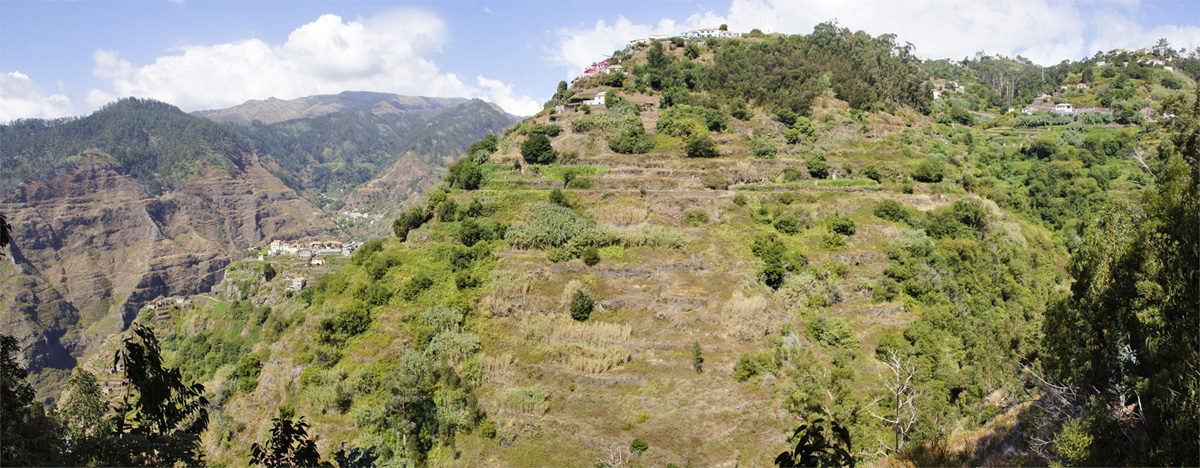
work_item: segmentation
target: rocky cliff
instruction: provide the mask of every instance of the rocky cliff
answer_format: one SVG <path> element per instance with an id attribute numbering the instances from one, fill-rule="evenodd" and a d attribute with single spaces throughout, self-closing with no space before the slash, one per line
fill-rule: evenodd
<path id="1" fill-rule="evenodd" d="M 109 335 L 124 329 L 144 303 L 159 296 L 184 295 L 206 292 L 221 279 L 225 265 L 254 247 L 260 247 L 273 238 L 296 239 L 338 236 L 338 228 L 315 207 L 262 168 L 255 156 L 246 156 L 243 170 L 232 173 L 222 168 L 205 167 L 197 172 L 181 189 L 150 198 L 139 181 L 125 175 L 108 162 L 96 161 L 78 165 L 52 179 L 27 182 L 10 193 L 0 204 L 12 225 L 13 240 L 0 283 L 0 323 L 7 332 L 18 336 L 24 356 L 44 397 L 57 395 L 51 391 L 76 362 Z"/>

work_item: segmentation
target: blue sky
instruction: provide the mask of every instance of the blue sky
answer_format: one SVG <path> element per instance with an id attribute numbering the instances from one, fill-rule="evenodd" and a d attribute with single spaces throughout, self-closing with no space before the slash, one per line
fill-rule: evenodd
<path id="1" fill-rule="evenodd" d="M 514 114 L 530 115 L 553 93 L 555 85 L 635 38 L 727 23 L 735 31 L 759 30 L 808 34 L 816 23 L 829 20 L 874 35 L 896 33 L 900 42 L 911 41 L 921 57 L 959 59 L 982 52 L 1024 56 L 1044 65 L 1082 58 L 1102 49 L 1150 47 L 1160 36 L 1189 51 L 1200 46 L 1200 0 L 1055 1 L 1051 0 L 893 0 L 555 1 L 528 0 L 409 2 L 363 1 L 43 1 L 1 0 L 0 5 L 0 120 L 85 114 L 112 100 L 129 95 L 164 100 L 188 111 L 226 107 L 252 99 L 287 98 L 352 90 L 370 90 L 412 95 L 477 97 L 495 102 Z"/>

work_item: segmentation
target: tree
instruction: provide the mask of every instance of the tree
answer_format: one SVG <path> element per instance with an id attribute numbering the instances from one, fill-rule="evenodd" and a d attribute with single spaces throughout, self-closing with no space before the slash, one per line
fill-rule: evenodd
<path id="1" fill-rule="evenodd" d="M 547 136 L 538 132 L 529 136 L 521 145 L 521 153 L 525 161 L 530 164 L 551 164 L 556 160 L 557 154 Z"/>
<path id="2" fill-rule="evenodd" d="M 414 206 L 405 212 L 393 222 L 393 231 L 395 236 L 402 241 L 406 241 L 408 233 L 412 230 L 420 227 L 431 218 L 430 212 L 421 206 Z"/>
<path id="3" fill-rule="evenodd" d="M 47 416 L 40 403 L 34 403 L 35 391 L 25 380 L 28 374 L 16 361 L 12 355 L 19 351 L 16 339 L 8 335 L 0 335 L 0 442 L 0 466 L 38 465 L 49 462 L 58 451 L 59 426 L 53 418 Z"/>
<path id="4" fill-rule="evenodd" d="M 593 266 L 599 263 L 601 259 L 599 251 L 595 246 L 589 246 L 584 248 L 580 256 L 581 258 L 587 266 Z"/>
<path id="5" fill-rule="evenodd" d="M 123 340 L 123 349 L 115 353 L 113 363 L 115 367 L 124 369 L 125 394 L 115 411 L 114 426 L 106 439 L 97 441 L 93 448 L 80 450 L 85 456 L 92 455 L 91 463 L 131 466 L 166 466 L 180 464 L 192 466 L 204 464 L 199 437 L 208 425 L 208 402 L 204 395 L 204 387 L 199 384 L 188 384 L 183 381 L 180 370 L 163 366 L 159 343 L 153 331 L 135 322 L 132 336 Z"/>
<path id="6" fill-rule="evenodd" d="M 477 190 L 481 184 L 483 176 L 478 164 L 469 157 L 464 157 L 451 164 L 448 168 L 448 173 L 445 180 L 450 184 L 451 188 L 457 188 L 465 190 Z"/>
<path id="7" fill-rule="evenodd" d="M 912 363 L 911 359 L 897 354 L 894 349 L 889 349 L 885 358 L 881 361 L 891 373 L 880 377 L 888 393 L 888 402 L 891 406 L 891 417 L 880 416 L 867 407 L 868 413 L 880 420 L 892 425 L 895 439 L 890 451 L 894 453 L 900 452 L 918 416 L 918 410 L 914 403 L 915 399 L 921 395 L 915 388 L 914 378 L 916 374 L 916 368 Z"/>
<path id="8" fill-rule="evenodd" d="M 685 46 L 684 55 L 690 59 L 696 59 L 700 54 L 700 50 L 698 46 L 694 43 L 689 43 Z"/>
<path id="9" fill-rule="evenodd" d="M 587 320 L 593 310 L 595 301 L 586 291 L 580 289 L 573 294 L 570 306 L 570 312 L 573 319 L 581 322 Z"/>
<path id="10" fill-rule="evenodd" d="M 277 272 L 274 268 L 271 263 L 266 263 L 263 268 L 263 277 L 264 281 L 269 282 L 273 280 L 277 276 Z"/>
<path id="11" fill-rule="evenodd" d="M 727 24 L 722 24 L 719 26 L 719 30 L 722 31 L 727 31 L 728 29 L 728 28 Z"/>
<path id="12" fill-rule="evenodd" d="M 271 437 L 262 446 L 255 442 L 251 447 L 251 462 L 256 465 L 260 465 L 268 467 L 290 467 L 297 466 L 302 467 L 331 466 L 328 464 L 321 464 L 320 455 L 313 440 L 309 439 L 307 433 L 308 425 L 302 416 L 293 422 L 294 412 L 287 408 L 279 408 L 279 418 L 272 419 Z"/>
<path id="13" fill-rule="evenodd" d="M 647 53 L 647 60 L 650 67 L 657 70 L 661 70 L 667 67 L 671 62 L 671 57 L 666 56 L 663 51 L 662 41 L 653 41 L 649 50 Z"/>
<path id="14" fill-rule="evenodd" d="M 694 370 L 698 373 L 703 373 L 703 365 L 704 359 L 702 355 L 701 347 L 698 341 L 694 341 L 691 351 L 692 353 L 692 362 Z"/>
<path id="15" fill-rule="evenodd" d="M 806 163 L 807 168 L 811 177 L 818 179 L 825 179 L 829 174 L 829 166 L 824 156 L 818 155 L 818 156 L 808 159 Z"/>
<path id="16" fill-rule="evenodd" d="M 6 248 L 10 242 L 10 235 L 11 225 L 7 222 L 4 214 L 0 212 L 0 249 Z M 6 256 L 4 252 L 0 252 L 0 260 Z"/>
<path id="17" fill-rule="evenodd" d="M 685 147 L 685 151 L 688 157 L 693 157 L 710 158 L 718 156 L 714 142 L 710 136 L 706 133 L 698 133 L 688 138 Z"/>
<path id="18" fill-rule="evenodd" d="M 565 194 L 561 189 L 555 188 L 549 195 L 549 202 L 555 205 L 567 208 L 571 208 L 571 203 L 567 198 Z"/>
<path id="19" fill-rule="evenodd" d="M 68 450 L 79 441 L 101 437 L 109 430 L 104 417 L 109 410 L 109 406 L 101 393 L 96 376 L 78 366 L 68 380 L 62 407 L 59 413 L 60 419 L 64 427 Z"/>

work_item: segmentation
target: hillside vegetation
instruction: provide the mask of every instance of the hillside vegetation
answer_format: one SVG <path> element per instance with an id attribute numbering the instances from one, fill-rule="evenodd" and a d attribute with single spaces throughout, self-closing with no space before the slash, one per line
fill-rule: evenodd
<path id="1" fill-rule="evenodd" d="M 1121 68 L 1113 80 L 1152 103 L 1151 119 L 1099 122 L 1072 116 L 1032 126 L 1006 109 L 1026 96 L 992 84 L 980 70 L 948 76 L 938 63 L 921 63 L 889 35 L 874 37 L 823 23 L 810 35 L 695 41 L 660 41 L 615 53 L 626 71 L 561 84 L 543 112 L 472 144 L 440 184 L 393 221 L 393 236 L 372 240 L 326 271 L 275 259 L 236 261 L 210 300 L 138 319 L 161 338 L 165 366 L 205 388 L 208 423 L 198 442 L 183 446 L 229 466 L 282 460 L 339 461 L 364 454 L 381 466 L 788 466 L 820 439 L 826 461 L 909 465 L 1188 465 L 1200 456 L 1196 270 L 1200 249 L 1196 184 L 1200 155 L 1200 100 L 1192 77 L 1159 69 Z M 964 97 L 933 100 L 927 91 L 951 77 L 965 87 Z M 310 284 L 295 295 L 283 289 L 291 276 L 309 276 Z M 1180 81 L 1180 92 L 1154 93 L 1166 77 Z M 1032 93 L 1053 92 L 1059 83 L 1022 84 Z M 98 373 L 112 363 L 95 359 L 79 368 Z M 603 90 L 603 106 L 576 105 Z M 1062 96 L 1083 103 L 1105 90 Z"/>

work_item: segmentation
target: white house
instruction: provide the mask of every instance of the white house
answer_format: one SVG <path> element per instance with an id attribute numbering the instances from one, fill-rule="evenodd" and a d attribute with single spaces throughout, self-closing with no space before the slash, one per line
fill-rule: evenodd
<path id="1" fill-rule="evenodd" d="M 1079 83 L 1076 85 L 1076 89 L 1087 89 L 1089 88 L 1087 84 L 1085 83 Z"/>
<path id="2" fill-rule="evenodd" d="M 270 244 L 268 253 L 271 255 L 279 255 L 282 244 L 280 240 L 273 240 Z"/>
<path id="3" fill-rule="evenodd" d="M 1060 103 L 1055 105 L 1055 113 L 1066 114 L 1073 113 L 1074 109 L 1072 105 L 1068 103 Z"/>
<path id="4" fill-rule="evenodd" d="M 605 101 L 606 92 L 603 91 L 598 93 L 591 99 L 583 102 L 583 104 L 591 106 L 595 106 L 604 105 Z"/>
<path id="5" fill-rule="evenodd" d="M 304 288 L 306 280 L 304 277 L 297 277 L 292 279 L 291 283 L 287 289 L 289 291 L 298 292 Z"/>
<path id="6" fill-rule="evenodd" d="M 315 266 L 321 266 L 325 265 L 326 261 L 324 257 L 313 257 L 311 261 L 310 260 L 310 265 Z"/>
<path id="7" fill-rule="evenodd" d="M 931 89 L 931 94 L 932 92 L 933 99 L 940 99 L 941 95 L 943 91 L 941 89 L 933 88 L 935 89 Z"/>
<path id="8" fill-rule="evenodd" d="M 719 31 L 718 36 L 720 38 L 737 38 L 741 36 L 741 33 L 733 32 L 726 30 L 722 31 Z"/>

